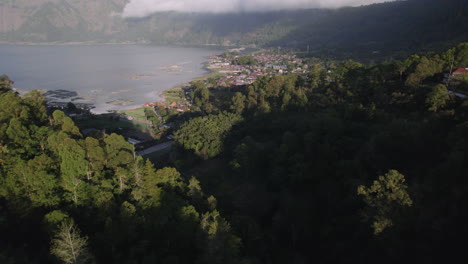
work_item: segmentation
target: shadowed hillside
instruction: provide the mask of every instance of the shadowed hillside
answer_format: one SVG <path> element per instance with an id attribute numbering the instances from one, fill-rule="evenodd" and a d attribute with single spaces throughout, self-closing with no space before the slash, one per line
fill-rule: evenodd
<path id="1" fill-rule="evenodd" d="M 308 44 L 311 50 L 326 52 L 333 55 L 340 54 L 352 55 L 354 53 L 373 55 L 377 54 L 398 57 L 403 57 L 413 52 L 437 50 L 443 49 L 460 42 L 468 40 L 468 33 L 466 26 L 468 22 L 468 2 L 463 0 L 408 0 L 355 8 L 344 8 L 333 11 L 328 15 L 320 19 L 298 28 L 280 40 L 270 43 L 270 45 L 281 45 L 304 50 Z"/>

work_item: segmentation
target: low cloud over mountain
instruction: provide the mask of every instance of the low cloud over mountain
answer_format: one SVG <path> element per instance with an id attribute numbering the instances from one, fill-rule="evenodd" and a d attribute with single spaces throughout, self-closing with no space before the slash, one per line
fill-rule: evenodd
<path id="1" fill-rule="evenodd" d="M 124 17 L 143 17 L 151 14 L 157 12 L 173 11 L 182 12 L 211 13 L 249 12 L 255 12 L 272 11 L 292 9 L 309 8 L 336 8 L 346 6 L 355 6 L 366 5 L 376 3 L 388 2 L 390 0 L 195 0 L 131 0 L 125 7 L 123 14 Z"/>

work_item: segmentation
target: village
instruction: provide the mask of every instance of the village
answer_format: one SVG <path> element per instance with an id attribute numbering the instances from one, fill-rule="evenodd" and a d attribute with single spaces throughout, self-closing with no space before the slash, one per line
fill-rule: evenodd
<path id="1" fill-rule="evenodd" d="M 218 72 L 223 75 L 218 79 L 216 83 L 218 87 L 224 87 L 250 85 L 254 82 L 261 76 L 271 76 L 279 74 L 295 73 L 296 74 L 308 74 L 309 65 L 295 55 L 289 54 L 273 54 L 269 53 L 256 53 L 248 55 L 231 55 L 228 53 L 224 53 L 220 55 L 211 55 L 207 64 L 207 69 Z M 244 63 L 241 59 L 249 58 Z"/>
<path id="2" fill-rule="evenodd" d="M 198 80 L 203 81 L 209 87 L 213 89 L 220 89 L 239 86 L 246 86 L 252 84 L 261 76 L 271 76 L 292 73 L 305 76 L 309 72 L 310 66 L 302 59 L 293 54 L 276 54 L 271 52 L 257 53 L 242 55 L 235 53 L 228 52 L 218 55 L 210 55 L 206 64 L 206 68 L 212 72 Z M 161 121 L 165 121 L 164 117 L 186 112 L 194 109 L 192 95 L 193 89 L 189 83 L 174 88 L 163 91 L 161 95 L 164 99 L 154 102 L 146 102 L 142 107 L 153 110 Z M 121 114 L 120 117 L 129 120 L 135 119 L 132 115 Z M 170 127 L 172 124 L 163 124 L 163 126 Z M 247 60 L 247 63 L 242 60 Z"/>

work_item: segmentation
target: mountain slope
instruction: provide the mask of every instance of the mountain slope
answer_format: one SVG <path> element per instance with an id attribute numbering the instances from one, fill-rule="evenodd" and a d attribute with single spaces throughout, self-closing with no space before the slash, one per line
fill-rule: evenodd
<path id="1" fill-rule="evenodd" d="M 96 1 L 74 0 L 43 0 L 31 2 L 26 0 L 0 0 L 0 37 L 3 42 L 16 42 L 20 41 L 31 42 L 49 42 L 58 41 L 62 42 L 94 40 L 105 39 L 114 34 L 125 30 L 125 24 L 123 19 L 117 15 L 125 4 L 125 0 L 104 0 Z"/>
<path id="2" fill-rule="evenodd" d="M 399 53 L 403 55 L 416 51 L 440 49 L 448 47 L 454 44 L 468 40 L 468 1 L 462 0 L 409 0 L 378 4 L 356 8 L 343 8 L 334 11 L 322 19 L 315 21 L 293 31 L 284 38 L 271 44 L 276 45 L 285 45 L 290 47 L 304 49 L 308 44 L 311 48 L 333 52 L 337 49 L 346 52 L 366 51 L 370 53 L 379 52 L 384 52 L 395 55 Z"/>
<path id="3" fill-rule="evenodd" d="M 464 0 L 418 0 L 398 1 L 359 7 L 331 10 L 317 9 L 256 13 L 218 14 L 190 14 L 173 12 L 157 13 L 145 18 L 137 18 L 123 19 L 120 15 L 128 0 L 104 0 L 100 1 L 78 0 L 41 0 L 32 2 L 27 0 L 0 0 L 0 42 L 76 42 L 81 41 L 104 42 L 139 42 L 170 45 L 206 45 L 210 44 L 227 46 L 240 45 L 282 47 L 304 50 L 308 48 L 316 54 L 346 57 L 401 57 L 416 52 L 441 49 L 459 42 L 468 41 L 468 2 Z"/>

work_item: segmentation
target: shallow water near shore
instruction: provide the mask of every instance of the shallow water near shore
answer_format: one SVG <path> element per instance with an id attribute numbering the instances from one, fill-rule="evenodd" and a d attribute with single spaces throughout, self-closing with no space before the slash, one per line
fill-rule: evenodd
<path id="1" fill-rule="evenodd" d="M 6 74 L 15 82 L 14 87 L 21 93 L 36 89 L 47 91 L 46 95 L 49 101 L 58 103 L 71 101 L 76 104 L 93 106 L 92 113 L 102 113 L 114 110 L 132 109 L 140 106 L 146 102 L 153 102 L 161 99 L 159 96 L 162 91 L 208 73 L 203 67 L 208 55 L 220 52 L 201 48 L 165 47 L 142 45 L 42 46 L 0 45 L 0 74 Z"/>

